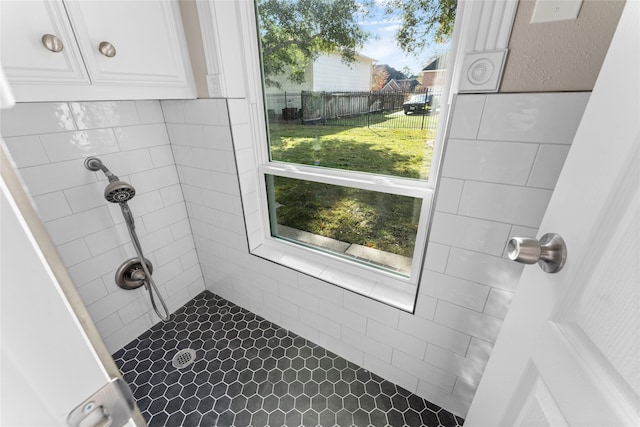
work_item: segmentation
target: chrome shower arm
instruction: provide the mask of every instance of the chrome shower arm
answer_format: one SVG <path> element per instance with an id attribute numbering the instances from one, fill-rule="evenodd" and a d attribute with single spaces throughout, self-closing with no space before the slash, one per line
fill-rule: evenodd
<path id="1" fill-rule="evenodd" d="M 114 174 L 103 164 L 101 160 L 95 157 L 89 157 L 85 159 L 84 165 L 87 169 L 92 171 L 96 171 L 101 170 L 107 177 L 110 182 L 118 181 L 120 179 Z"/>

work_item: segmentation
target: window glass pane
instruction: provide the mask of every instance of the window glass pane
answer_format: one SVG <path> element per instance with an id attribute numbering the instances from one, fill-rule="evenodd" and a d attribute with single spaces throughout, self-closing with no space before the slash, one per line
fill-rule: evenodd
<path id="1" fill-rule="evenodd" d="M 417 198 L 351 188 L 277 176 L 266 175 L 270 209 L 271 235 L 281 238 L 394 271 L 405 276 L 409 276 L 415 243 L 422 200 Z"/>
<path id="2" fill-rule="evenodd" d="M 355 117 L 347 117 L 316 124 L 293 122 L 283 122 L 278 118 L 269 121 L 270 156 L 273 161 L 287 162 L 418 179 L 427 179 L 429 175 L 437 122 L 437 115 L 432 116 L 421 113 L 413 113 L 406 117 L 402 112 L 402 100 L 416 95 L 402 94 L 345 93 L 338 95 L 334 93 L 317 95 L 322 102 L 343 99 L 350 102 L 355 97 L 371 98 L 375 97 L 386 98 L 396 97 L 396 106 L 387 110 L 382 109 Z M 424 104 L 415 102 L 411 108 L 424 108 Z M 267 103 L 273 99 L 267 95 Z M 421 126 L 430 126 L 422 130 Z"/>
<path id="3" fill-rule="evenodd" d="M 411 46 L 412 54 L 403 53 L 398 46 L 399 30 L 406 21 L 401 7 L 388 7 L 392 2 L 368 0 L 257 0 L 259 34 L 262 53 L 264 86 L 270 157 L 272 161 L 293 163 L 426 180 L 429 176 L 444 81 L 448 44 L 431 43 L 424 47 Z M 422 38 L 434 40 L 436 35 L 432 34 Z M 404 8 L 412 7 L 408 1 Z"/>

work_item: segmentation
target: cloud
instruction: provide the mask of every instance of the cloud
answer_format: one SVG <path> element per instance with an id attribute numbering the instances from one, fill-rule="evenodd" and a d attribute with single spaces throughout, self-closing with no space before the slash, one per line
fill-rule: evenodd
<path id="1" fill-rule="evenodd" d="M 394 32 L 398 30 L 401 26 L 400 24 L 393 24 L 395 25 L 390 25 L 382 28 L 378 31 L 385 32 Z"/>
<path id="2" fill-rule="evenodd" d="M 364 26 L 386 25 L 389 24 L 398 24 L 398 25 L 402 23 L 402 19 L 394 18 L 390 18 L 388 19 L 366 20 L 364 20 L 358 21 L 358 24 Z"/>
<path id="3" fill-rule="evenodd" d="M 425 66 L 424 57 L 419 58 L 405 53 L 398 47 L 395 36 L 397 31 L 403 22 L 403 20 L 397 16 L 386 15 L 383 9 L 384 4 L 389 0 L 375 0 L 374 6 L 372 7 L 368 16 L 359 18 L 358 23 L 364 30 L 376 35 L 375 39 L 370 40 L 362 49 L 361 53 L 376 60 L 378 64 L 387 64 L 399 70 L 406 66 L 410 68 L 415 74 Z M 430 54 L 425 56 L 433 56 L 430 52 L 426 52 Z M 434 51 L 431 47 L 428 51 Z"/>
<path id="4" fill-rule="evenodd" d="M 373 45 L 365 46 L 362 53 L 367 56 L 376 59 L 380 62 L 384 62 L 386 57 L 387 58 L 393 55 L 397 52 L 397 48 L 393 45 L 377 43 Z"/>
<path id="5" fill-rule="evenodd" d="M 411 69 L 414 74 L 420 71 L 425 64 L 423 64 L 423 60 L 408 55 L 402 52 L 397 46 L 395 39 L 392 37 L 386 37 L 366 44 L 361 53 L 371 58 L 375 59 L 378 64 L 386 64 L 391 66 L 398 70 L 402 70 L 405 66 Z"/>

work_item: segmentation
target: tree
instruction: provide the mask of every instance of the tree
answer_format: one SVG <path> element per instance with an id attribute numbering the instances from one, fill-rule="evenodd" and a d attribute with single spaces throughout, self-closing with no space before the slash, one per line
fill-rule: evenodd
<path id="1" fill-rule="evenodd" d="M 398 82 L 408 78 L 406 74 L 386 64 L 377 64 L 373 65 L 372 74 L 372 90 L 379 90 L 383 88 L 390 80 L 394 79 Z"/>
<path id="2" fill-rule="evenodd" d="M 414 75 L 411 69 L 407 66 L 405 66 L 404 68 L 403 66 L 402 72 L 406 77 L 406 78 L 410 79 L 410 78 L 414 77 Z"/>
<path id="3" fill-rule="evenodd" d="M 286 72 L 290 72 L 289 79 L 296 83 L 304 82 L 305 68 L 321 53 L 339 53 L 345 63 L 355 62 L 358 51 L 370 35 L 359 27 L 357 18 L 367 11 L 367 6 L 372 0 L 259 0 L 257 4 L 264 75 L 266 85 L 280 87 L 273 77 Z"/>
<path id="4" fill-rule="evenodd" d="M 372 71 L 372 85 L 371 89 L 374 91 L 380 91 L 390 79 L 390 76 L 386 69 L 387 65 L 374 65 Z"/>
<path id="5" fill-rule="evenodd" d="M 408 78 L 409 76 L 402 72 L 388 65 L 384 65 L 384 66 L 386 70 L 389 74 L 390 78 L 397 80 L 400 80 Z"/>
<path id="6" fill-rule="evenodd" d="M 417 54 L 433 40 L 437 43 L 446 43 L 450 38 L 453 31 L 457 5 L 457 0 L 387 0 L 385 4 L 385 12 L 390 15 L 401 15 L 402 22 L 396 36 L 400 48 L 406 52 Z"/>

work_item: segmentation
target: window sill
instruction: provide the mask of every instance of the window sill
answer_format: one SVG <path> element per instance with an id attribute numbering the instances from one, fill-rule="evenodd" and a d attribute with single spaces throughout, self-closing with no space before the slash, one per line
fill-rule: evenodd
<path id="1" fill-rule="evenodd" d="M 252 254 L 294 270 L 314 277 L 342 288 L 410 313 L 413 312 L 417 288 L 406 279 L 399 278 L 397 275 L 369 267 L 325 253 L 274 238 L 267 238 L 264 242 L 251 251 Z"/>

